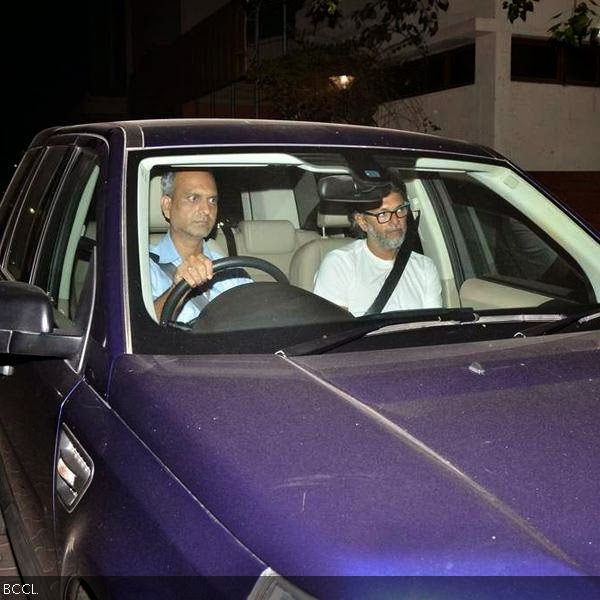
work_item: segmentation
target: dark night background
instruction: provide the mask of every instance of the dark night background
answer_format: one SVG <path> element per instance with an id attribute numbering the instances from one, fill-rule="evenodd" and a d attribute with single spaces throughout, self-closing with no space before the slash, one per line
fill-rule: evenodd
<path id="1" fill-rule="evenodd" d="M 203 22 L 191 27 L 182 35 L 181 25 L 182 15 L 180 3 L 167 0 L 63 0 L 51 3 L 21 3 L 3 3 L 1 47 L 3 62 L 3 122 L 0 159 L 0 194 L 4 191 L 20 158 L 35 134 L 47 126 L 131 118 L 146 118 L 182 116 L 186 104 L 243 77 L 244 71 L 244 21 L 239 8 L 244 2 L 233 2 L 213 15 L 208 8 L 212 0 L 201 0 L 186 6 L 212 15 Z M 538 171 L 533 175 L 598 227 L 600 220 L 597 197 L 600 184 L 600 172 Z M 261 23 L 261 38 L 275 33 L 269 25 L 281 26 L 280 0 L 261 0 L 266 8 Z M 297 1 L 288 0 L 289 17 L 293 16 Z M 249 114 L 238 114 L 234 116 L 254 117 L 252 109 Z M 245 33 L 252 40 L 252 27 Z M 191 116 L 214 116 L 195 113 Z"/>
<path id="2" fill-rule="evenodd" d="M 126 118 L 182 117 L 182 104 L 191 98 L 196 98 L 243 75 L 244 61 L 244 35 L 243 2 L 232 2 L 182 36 L 181 3 L 168 0 L 61 0 L 60 2 L 35 4 L 25 3 L 3 5 L 1 46 L 4 68 L 4 121 L 0 162 L 0 192 L 4 190 L 22 154 L 36 133 L 46 127 L 76 123 L 114 120 Z M 199 0 L 197 5 L 188 3 L 188 9 L 207 15 L 213 13 L 210 0 Z M 266 5 L 272 3 L 281 11 L 281 0 L 261 0 Z M 268 35 L 267 19 L 263 19 L 263 34 Z M 278 16 L 270 9 L 265 15 Z"/>
<path id="3" fill-rule="evenodd" d="M 118 15 L 119 3 L 112 0 L 94 2 L 85 0 L 33 4 L 25 2 L 3 4 L 3 17 L 2 52 L 4 68 L 4 97 L 2 102 L 4 115 L 1 156 L 1 190 L 5 188 L 18 160 L 36 132 L 48 126 L 78 122 L 85 113 L 85 99 L 90 95 L 97 94 L 103 96 L 124 94 L 126 90 L 125 61 L 124 47 L 120 49 L 113 24 L 119 15 L 122 24 L 123 11 Z"/>

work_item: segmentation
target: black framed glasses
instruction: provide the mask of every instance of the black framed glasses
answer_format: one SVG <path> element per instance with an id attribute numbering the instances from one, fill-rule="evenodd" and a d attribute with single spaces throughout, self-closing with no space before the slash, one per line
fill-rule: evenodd
<path id="1" fill-rule="evenodd" d="M 393 210 L 388 210 L 380 211 L 376 213 L 367 211 L 363 211 L 362 215 L 363 214 L 375 217 L 380 224 L 384 224 L 390 221 L 393 214 L 395 214 L 398 219 L 405 218 L 408 214 L 410 207 L 410 203 L 408 202 L 399 206 Z"/>

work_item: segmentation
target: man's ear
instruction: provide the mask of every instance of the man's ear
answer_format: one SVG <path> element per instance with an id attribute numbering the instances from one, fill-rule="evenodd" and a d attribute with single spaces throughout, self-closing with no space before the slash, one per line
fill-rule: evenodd
<path id="1" fill-rule="evenodd" d="M 358 213 L 357 212 L 354 216 L 354 218 L 355 222 L 358 226 L 363 232 L 367 232 L 367 224 L 365 218 L 362 214 Z"/>
<path id="2" fill-rule="evenodd" d="M 170 196 L 163 194 L 160 199 L 161 208 L 163 215 L 168 222 L 170 218 L 170 214 L 171 204 L 172 200 Z"/>

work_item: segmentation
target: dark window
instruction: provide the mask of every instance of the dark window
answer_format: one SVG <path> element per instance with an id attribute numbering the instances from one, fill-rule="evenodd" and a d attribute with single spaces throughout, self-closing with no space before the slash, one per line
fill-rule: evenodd
<path id="1" fill-rule="evenodd" d="M 475 45 L 472 44 L 448 51 L 448 62 L 449 66 L 448 73 L 448 87 L 455 87 L 473 84 L 475 79 Z"/>
<path id="2" fill-rule="evenodd" d="M 574 85 L 600 86 L 600 47 L 596 45 L 586 45 L 576 48 L 546 40 L 513 37 L 511 47 L 511 80 Z"/>
<path id="3" fill-rule="evenodd" d="M 565 48 L 566 61 L 565 70 L 565 82 L 570 84 L 595 85 L 600 85 L 600 52 L 598 47 L 584 47 L 575 48 Z"/>
<path id="4" fill-rule="evenodd" d="M 443 52 L 429 55 L 417 60 L 407 62 L 394 69 L 391 75 L 395 84 L 394 97 L 408 97 L 473 84 L 475 80 L 475 44 L 471 44 Z"/>
<path id="5" fill-rule="evenodd" d="M 513 80 L 527 80 L 556 82 L 558 75 L 558 46 L 549 44 L 547 41 L 537 40 L 525 40 L 513 37 L 511 47 L 511 76 Z"/>
<path id="6" fill-rule="evenodd" d="M 428 57 L 423 61 L 424 72 L 426 77 L 425 92 L 431 92 L 443 90 L 446 86 L 446 69 L 447 55 L 444 53 L 440 54 L 435 54 Z"/>
<path id="7" fill-rule="evenodd" d="M 296 12 L 302 7 L 302 2 L 298 0 L 287 0 L 285 3 L 280 0 L 262 0 L 254 5 L 259 7 L 258 12 L 253 8 L 250 8 L 247 13 L 247 25 L 246 29 L 247 35 L 247 39 L 254 43 L 256 32 L 256 28 L 258 25 L 258 31 L 259 39 L 264 39 L 283 35 L 284 21 L 288 35 L 294 34 L 295 26 L 295 18 Z"/>
<path id="8" fill-rule="evenodd" d="M 20 163 L 13 177 L 0 207 L 0 237 L 6 233 L 9 229 L 8 224 L 10 219 L 14 212 L 19 200 L 23 195 L 29 180 L 31 179 L 35 170 L 35 165 L 41 153 L 41 148 L 35 148 L 26 153 Z"/>
<path id="9" fill-rule="evenodd" d="M 20 208 L 19 214 L 8 255 L 8 269 L 17 280 L 28 280 L 33 264 L 33 260 L 41 234 L 43 225 L 53 197 L 57 189 L 70 157 L 72 149 L 66 147 L 56 146 L 48 149 L 44 156 Z"/>

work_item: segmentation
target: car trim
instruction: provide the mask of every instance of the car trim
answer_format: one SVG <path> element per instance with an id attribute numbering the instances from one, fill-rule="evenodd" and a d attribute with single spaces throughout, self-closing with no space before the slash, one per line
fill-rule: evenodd
<path id="1" fill-rule="evenodd" d="M 121 211 L 121 265 L 123 276 L 121 279 L 121 285 L 123 301 L 123 321 L 124 353 L 129 354 L 133 353 L 132 338 L 131 313 L 130 309 L 129 284 L 128 254 L 127 249 L 128 234 L 127 229 L 127 202 L 128 202 L 126 185 L 127 181 L 128 163 L 128 154 L 125 150 L 123 154 L 121 172 L 122 174 L 120 196 Z"/>

